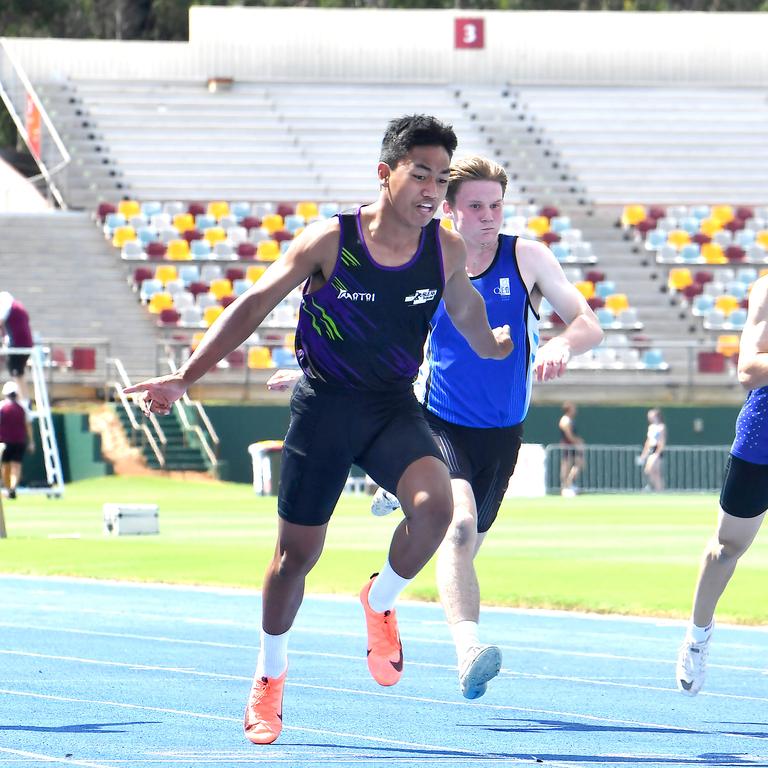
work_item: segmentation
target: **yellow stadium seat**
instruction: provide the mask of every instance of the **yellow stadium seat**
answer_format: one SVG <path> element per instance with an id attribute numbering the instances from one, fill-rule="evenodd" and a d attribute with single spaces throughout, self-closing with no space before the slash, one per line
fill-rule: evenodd
<path id="1" fill-rule="evenodd" d="M 679 250 L 686 244 L 690 243 L 690 234 L 684 230 L 677 229 L 669 231 L 667 238 L 667 242 Z"/>
<path id="2" fill-rule="evenodd" d="M 194 351 L 199 344 L 202 340 L 204 336 L 204 332 L 200 331 L 193 334 L 190 344 L 191 351 Z"/>
<path id="3" fill-rule="evenodd" d="M 278 242 L 274 240 L 268 239 L 260 241 L 257 245 L 256 259 L 262 261 L 274 261 L 280 256 L 280 247 Z"/>
<path id="4" fill-rule="evenodd" d="M 726 264 L 728 261 L 724 253 L 722 246 L 717 243 L 710 242 L 702 244 L 700 252 L 706 264 Z"/>
<path id="5" fill-rule="evenodd" d="M 118 248 L 122 248 L 127 242 L 136 240 L 137 236 L 133 227 L 128 225 L 116 227 L 113 234 L 112 245 Z"/>
<path id="6" fill-rule="evenodd" d="M 624 228 L 628 228 L 634 226 L 647 217 L 647 212 L 645 206 L 641 205 L 633 204 L 624 207 L 621 218 L 621 223 Z"/>
<path id="7" fill-rule="evenodd" d="M 718 221 L 723 225 L 727 224 L 735 218 L 735 214 L 733 206 L 725 204 L 726 205 L 716 205 L 711 208 L 711 218 L 712 218 Z"/>
<path id="8" fill-rule="evenodd" d="M 262 228 L 266 230 L 270 234 L 283 229 L 284 225 L 284 220 L 282 216 L 273 212 L 272 214 L 266 214 L 262 220 Z"/>
<path id="9" fill-rule="evenodd" d="M 605 299 L 605 307 L 611 310 L 616 316 L 622 311 L 629 308 L 629 302 L 626 294 L 620 293 L 608 295 Z"/>
<path id="10" fill-rule="evenodd" d="M 245 278 L 253 283 L 254 283 L 263 275 L 266 270 L 266 267 L 259 265 L 249 265 L 246 271 Z"/>
<path id="11" fill-rule="evenodd" d="M 675 291 L 681 291 L 694 283 L 691 271 L 687 268 L 674 268 L 670 270 L 668 278 L 668 287 Z"/>
<path id="12" fill-rule="evenodd" d="M 285 337 L 284 344 L 287 348 L 294 349 L 295 347 L 295 332 L 288 332 Z"/>
<path id="13" fill-rule="evenodd" d="M 161 281 L 165 286 L 169 281 L 177 279 L 178 275 L 175 265 L 169 264 L 159 264 L 155 270 L 155 278 Z"/>
<path id="14" fill-rule="evenodd" d="M 249 348 L 248 353 L 248 359 L 247 364 L 250 369 L 267 369 L 275 367 L 269 348 L 262 346 L 254 346 Z"/>
<path id="15" fill-rule="evenodd" d="M 137 216 L 141 214 L 141 207 L 139 202 L 134 200 L 123 200 L 118 203 L 118 212 L 122 214 L 127 220 L 134 216 Z"/>
<path id="16" fill-rule="evenodd" d="M 539 237 L 550 230 L 550 223 L 548 218 L 544 216 L 533 216 L 528 219 L 526 227 Z"/>
<path id="17" fill-rule="evenodd" d="M 224 201 L 212 201 L 208 203 L 207 210 L 207 214 L 213 217 L 218 221 L 224 216 L 229 215 L 230 211 L 228 202 Z"/>
<path id="18" fill-rule="evenodd" d="M 759 230 L 756 234 L 756 242 L 765 249 L 768 250 L 768 230 L 762 229 L 764 230 Z"/>
<path id="19" fill-rule="evenodd" d="M 307 221 L 319 215 L 318 207 L 317 203 L 308 201 L 303 201 L 296 204 L 296 214 L 302 216 Z"/>
<path id="20" fill-rule="evenodd" d="M 171 294 L 163 291 L 153 293 L 147 305 L 149 312 L 153 314 L 158 314 L 163 311 L 161 310 L 173 308 L 174 304 L 173 298 Z"/>
<path id="21" fill-rule="evenodd" d="M 205 327 L 209 327 L 219 316 L 224 310 L 223 306 L 217 304 L 215 305 L 211 305 L 205 308 L 203 312 L 203 322 Z"/>
<path id="22" fill-rule="evenodd" d="M 727 316 L 735 309 L 739 308 L 740 304 L 738 299 L 731 295 L 725 294 L 716 297 L 714 306 L 723 312 Z"/>
<path id="23" fill-rule="evenodd" d="M 709 237 L 711 237 L 715 234 L 723 229 L 724 223 L 718 219 L 712 216 L 708 218 L 704 219 L 700 222 L 700 231 Z"/>
<path id="24" fill-rule="evenodd" d="M 766 275 L 768 275 L 768 268 L 762 268 L 759 273 L 759 277 L 763 277 Z"/>
<path id="25" fill-rule="evenodd" d="M 720 335 L 717 340 L 716 351 L 727 357 L 731 357 L 737 355 L 739 351 L 739 335 Z"/>
<path id="26" fill-rule="evenodd" d="M 587 300 L 594 297 L 595 293 L 595 287 L 593 282 L 589 281 L 577 281 L 574 285 L 584 297 Z"/>
<path id="27" fill-rule="evenodd" d="M 453 230 L 453 220 L 450 218 L 442 218 L 440 222 L 441 226 L 446 229 L 449 230 Z"/>
<path id="28" fill-rule="evenodd" d="M 178 213 L 173 218 L 173 226 L 181 233 L 186 231 L 195 229 L 195 219 L 193 215 L 187 212 L 188 213 Z"/>
<path id="29" fill-rule="evenodd" d="M 167 245 L 166 258 L 173 260 L 187 260 L 192 259 L 188 241 L 180 238 L 168 241 Z"/>
<path id="30" fill-rule="evenodd" d="M 223 227 L 211 227 L 204 230 L 203 235 L 204 239 L 212 246 L 227 239 L 227 234 Z"/>
<path id="31" fill-rule="evenodd" d="M 231 281 L 226 278 L 218 278 L 211 281 L 209 287 L 209 291 L 215 296 L 217 300 L 221 300 L 225 296 L 232 295 L 233 289 Z"/>

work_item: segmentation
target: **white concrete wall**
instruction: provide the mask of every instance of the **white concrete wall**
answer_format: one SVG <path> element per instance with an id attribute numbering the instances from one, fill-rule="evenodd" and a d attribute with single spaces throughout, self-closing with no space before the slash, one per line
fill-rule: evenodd
<path id="1" fill-rule="evenodd" d="M 691 13 L 527 12 L 226 7 L 204 6 L 190 10 L 190 43 L 169 43 L 12 39 L 7 42 L 33 80 L 75 77 L 203 80 L 216 75 L 252 80 L 314 80 L 396 82 L 468 82 L 530 84 L 721 84 L 764 86 L 768 80 L 768 14 Z M 456 17 L 483 18 L 485 26 L 485 49 L 454 50 L 454 21 Z"/>

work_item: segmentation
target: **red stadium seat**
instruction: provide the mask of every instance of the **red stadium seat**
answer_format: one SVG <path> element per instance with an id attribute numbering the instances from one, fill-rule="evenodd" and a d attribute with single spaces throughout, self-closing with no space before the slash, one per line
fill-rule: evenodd
<path id="1" fill-rule="evenodd" d="M 71 351 L 72 353 L 72 369 L 78 371 L 92 371 L 96 369 L 96 352 L 95 348 L 89 347 L 73 347 Z"/>
<path id="2" fill-rule="evenodd" d="M 236 251 L 237 255 L 242 259 L 254 259 L 256 255 L 256 245 L 252 243 L 248 242 L 244 242 L 237 245 Z"/>
<path id="3" fill-rule="evenodd" d="M 725 255 L 729 262 L 742 262 L 746 257 L 746 253 L 743 248 L 742 248 L 737 245 L 729 245 L 725 250 Z"/>
<path id="4" fill-rule="evenodd" d="M 239 280 L 245 278 L 245 270 L 240 267 L 231 267 L 226 269 L 225 276 L 230 282 L 234 283 L 235 280 Z"/>
<path id="5" fill-rule="evenodd" d="M 245 216 L 240 222 L 240 226 L 244 227 L 248 230 L 261 227 L 262 222 L 260 218 L 253 216 Z"/>
<path id="6" fill-rule="evenodd" d="M 295 205 L 288 203 L 281 203 L 277 205 L 276 213 L 284 218 L 289 215 L 293 215 L 295 212 Z"/>
<path id="7" fill-rule="evenodd" d="M 188 207 L 188 212 L 193 216 L 202 215 L 206 213 L 207 209 L 207 205 L 203 203 L 197 202 L 191 202 Z"/>
<path id="8" fill-rule="evenodd" d="M 146 245 L 145 250 L 148 258 L 152 260 L 159 260 L 164 258 L 166 254 L 167 248 L 166 244 L 159 241 L 152 241 Z"/>
<path id="9" fill-rule="evenodd" d="M 181 233 L 181 237 L 186 240 L 190 243 L 194 240 L 200 240 L 204 238 L 203 234 L 200 230 L 196 229 L 190 229 L 192 230 L 187 230 Z"/>
<path id="10" fill-rule="evenodd" d="M 103 222 L 108 214 L 117 212 L 117 208 L 114 204 L 107 202 L 102 202 L 98 204 L 97 213 L 99 220 Z"/>
<path id="11" fill-rule="evenodd" d="M 715 351 L 713 352 L 698 352 L 698 371 L 701 373 L 724 373 L 726 366 L 726 358 L 720 353 Z"/>
<path id="12" fill-rule="evenodd" d="M 554 206 L 545 206 L 540 209 L 539 215 L 543 216 L 550 219 L 559 216 L 560 212 L 558 208 Z"/>
<path id="13" fill-rule="evenodd" d="M 555 243 L 560 241 L 562 239 L 558 233 L 549 231 L 542 234 L 539 239 L 548 245 Z"/>
<path id="14" fill-rule="evenodd" d="M 160 325 L 165 326 L 175 326 L 178 322 L 181 316 L 177 310 L 173 308 L 165 308 L 159 313 L 158 320 Z"/>

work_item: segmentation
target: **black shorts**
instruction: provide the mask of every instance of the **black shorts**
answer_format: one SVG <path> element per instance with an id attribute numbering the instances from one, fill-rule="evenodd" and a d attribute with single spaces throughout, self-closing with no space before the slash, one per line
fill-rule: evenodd
<path id="1" fill-rule="evenodd" d="M 13 376 L 21 377 L 24 373 L 29 355 L 27 354 L 10 354 L 7 358 L 7 365 L 9 373 Z"/>
<path id="2" fill-rule="evenodd" d="M 22 463 L 26 450 L 26 443 L 6 443 L 2 455 L 2 463 Z"/>
<path id="3" fill-rule="evenodd" d="M 751 518 L 756 517 L 768 509 L 768 465 L 754 464 L 730 454 L 725 468 L 720 500 L 721 509 L 730 515 L 741 518 Z"/>
<path id="4" fill-rule="evenodd" d="M 495 428 L 477 428 L 458 425 L 444 420 L 425 409 L 426 418 L 453 479 L 464 479 L 471 485 L 477 509 L 477 527 L 479 534 L 489 530 L 496 517 L 516 464 L 522 440 L 523 423 L 511 427 Z"/>
<path id="5" fill-rule="evenodd" d="M 302 377 L 296 385 L 291 398 L 291 420 L 284 442 L 278 496 L 278 514 L 288 522 L 304 525 L 322 525 L 328 522 L 344 486 L 353 463 L 358 465 L 378 484 L 395 494 L 399 480 L 408 466 L 418 459 L 428 456 L 443 460 L 410 385 L 399 391 L 377 392 L 330 387 Z"/>

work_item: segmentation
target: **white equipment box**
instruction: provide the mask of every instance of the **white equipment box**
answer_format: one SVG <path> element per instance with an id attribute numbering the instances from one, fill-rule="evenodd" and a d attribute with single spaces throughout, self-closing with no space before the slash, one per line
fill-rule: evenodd
<path id="1" fill-rule="evenodd" d="M 159 511 L 157 505 L 149 504 L 121 504 L 107 503 L 103 505 L 104 531 L 105 535 L 159 534 Z"/>

